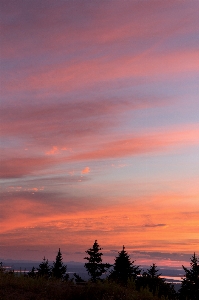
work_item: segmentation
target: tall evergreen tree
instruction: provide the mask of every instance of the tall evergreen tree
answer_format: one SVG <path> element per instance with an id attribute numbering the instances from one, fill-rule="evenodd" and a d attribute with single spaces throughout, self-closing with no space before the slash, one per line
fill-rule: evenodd
<path id="1" fill-rule="evenodd" d="M 141 271 L 139 267 L 134 265 L 134 261 L 131 262 L 130 258 L 128 254 L 125 250 L 125 249 L 124 245 L 123 248 L 121 252 L 118 252 L 118 257 L 116 257 L 115 262 L 113 266 L 113 270 L 111 272 L 109 276 L 109 279 L 116 281 L 124 285 L 126 285 L 129 279 L 134 278 L 132 279 L 136 280 Z"/>
<path id="2" fill-rule="evenodd" d="M 48 259 L 45 258 L 45 255 L 43 261 L 39 266 L 39 268 L 37 268 L 37 276 L 42 277 L 49 278 L 51 275 L 51 268 L 49 264 Z"/>
<path id="3" fill-rule="evenodd" d="M 173 285 L 166 283 L 166 281 L 165 279 L 160 277 L 161 275 L 155 264 L 152 264 L 149 269 L 140 276 L 137 282 L 137 285 L 139 289 L 142 287 L 146 288 L 147 286 L 151 292 L 152 292 L 155 297 L 156 293 L 160 298 L 163 295 L 167 297 L 169 297 L 169 299 L 176 299 L 176 293 Z"/>
<path id="4" fill-rule="evenodd" d="M 182 266 L 185 272 L 185 278 L 183 278 L 180 290 L 179 291 L 180 296 L 180 300 L 185 300 L 183 299 L 190 300 L 198 300 L 199 298 L 199 259 L 196 257 L 195 252 L 194 254 L 191 258 L 190 267 L 190 269 L 186 268 L 187 267 Z"/>
<path id="5" fill-rule="evenodd" d="M 109 269 L 111 265 L 106 263 L 102 263 L 102 255 L 104 255 L 100 252 L 102 249 L 98 244 L 96 239 L 95 241 L 92 248 L 91 248 L 86 251 L 85 252 L 89 255 L 83 259 L 86 259 L 88 262 L 84 265 L 88 273 L 91 277 L 91 279 L 93 282 L 97 282 L 95 281 L 101 278 L 99 277 Z"/>
<path id="6" fill-rule="evenodd" d="M 160 284 L 161 284 L 166 281 L 165 280 L 159 277 L 162 275 L 157 273 L 160 271 L 158 270 L 156 265 L 153 263 L 147 271 L 143 273 L 142 277 L 139 278 L 139 281 L 143 287 L 144 287 L 148 286 L 151 292 L 152 292 L 154 296 L 156 292 L 159 288 Z"/>
<path id="7" fill-rule="evenodd" d="M 67 267 L 67 266 L 63 264 L 62 259 L 63 261 L 62 255 L 60 249 L 60 247 L 58 253 L 59 254 L 57 254 L 55 262 L 53 262 L 52 272 L 52 276 L 58 279 L 63 279 L 67 280 L 69 277 L 67 273 L 66 275 Z"/>

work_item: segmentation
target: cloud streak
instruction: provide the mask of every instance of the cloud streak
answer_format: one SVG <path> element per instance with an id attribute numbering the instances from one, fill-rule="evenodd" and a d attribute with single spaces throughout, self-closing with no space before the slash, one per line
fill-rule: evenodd
<path id="1" fill-rule="evenodd" d="M 1 134 L 4 136 L 8 135 L 13 136 L 17 135 L 23 138 L 33 138 L 38 143 L 44 140 L 47 144 L 49 139 L 52 142 L 49 136 L 50 132 L 53 136 L 54 143 L 60 136 L 59 143 L 66 144 L 60 141 L 60 139 L 76 136 L 74 138 L 93 134 L 113 125 L 115 123 L 114 119 L 109 119 L 110 115 L 118 115 L 130 108 L 131 110 L 142 108 L 140 107 L 148 105 L 146 99 L 131 101 L 115 101 L 111 99 L 99 101 L 90 101 L 58 103 L 43 105 L 24 105 L 20 104 L 15 106 L 14 109 L 8 105 L 1 108 Z M 12 123 L 8 121 L 12 119 Z"/>
<path id="2" fill-rule="evenodd" d="M 105 249 L 119 249 L 125 243 L 131 251 L 150 252 L 172 251 L 182 253 L 198 250 L 198 161 L 199 131 L 198 108 L 198 76 L 199 70 L 198 45 L 198 1 L 145 1 L 144 6 L 141 1 L 62 1 L 44 0 L 26 1 L 2 0 L 0 4 L 2 36 L 1 51 L 1 80 L 0 131 L 1 141 L 0 164 L 1 191 L 0 214 L 1 222 L 0 231 L 4 257 L 18 247 L 36 251 L 35 258 L 40 259 L 46 246 L 52 256 L 60 245 L 65 253 L 82 252 L 91 245 L 96 237 Z M 23 254 L 29 256 L 31 251 L 24 250 Z"/>
<path id="3" fill-rule="evenodd" d="M 150 134 L 138 137 L 134 136 L 133 138 L 122 139 L 117 141 L 109 142 L 101 146 L 100 149 L 90 152 L 84 153 L 74 156 L 74 159 L 86 160 L 115 158 L 119 157 L 126 156 L 138 155 L 146 153 L 151 153 L 168 151 L 173 148 L 178 147 L 194 145 L 198 145 L 199 127 L 192 126 L 192 128 L 183 130 L 177 130 L 167 131 L 155 132 L 154 134 Z"/>
<path id="4" fill-rule="evenodd" d="M 180 148 L 193 146 L 198 144 L 199 129 L 195 126 L 189 126 L 183 130 L 181 129 L 169 131 L 161 131 L 138 136 L 130 137 L 123 139 L 119 139 L 115 141 L 99 144 L 97 149 L 85 152 L 83 148 L 80 154 L 71 155 L 71 150 L 66 157 L 65 154 L 65 149 L 62 156 L 54 156 L 59 153 L 58 148 L 55 146 L 43 156 L 39 157 L 23 157 L 2 159 L 1 161 L 0 178 L 16 178 L 28 175 L 35 174 L 56 165 L 63 163 L 75 161 L 111 159 L 147 154 L 160 153 L 176 151 Z M 87 167 L 81 171 L 84 174 L 89 173 L 90 169 Z"/>

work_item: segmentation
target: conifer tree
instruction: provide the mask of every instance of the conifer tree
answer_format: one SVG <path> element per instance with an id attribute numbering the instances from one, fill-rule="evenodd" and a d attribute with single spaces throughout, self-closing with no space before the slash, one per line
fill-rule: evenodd
<path id="1" fill-rule="evenodd" d="M 109 269 L 111 265 L 106 263 L 102 263 L 102 255 L 104 255 L 100 252 L 102 249 L 98 244 L 96 239 L 95 241 L 92 248 L 91 248 L 86 251 L 85 251 L 88 255 L 88 257 L 83 258 L 86 259 L 88 262 L 84 265 L 88 273 L 91 277 L 91 279 L 93 282 L 97 282 L 95 281 L 101 278 L 99 277 Z"/>
<path id="2" fill-rule="evenodd" d="M 67 268 L 67 266 L 63 264 L 62 259 L 63 261 L 62 255 L 60 249 L 60 247 L 58 253 L 59 254 L 57 254 L 55 262 L 53 262 L 52 272 L 52 276 L 58 279 L 64 279 L 66 280 L 70 277 L 68 276 L 70 275 L 66 274 Z"/>
<path id="3" fill-rule="evenodd" d="M 154 296 L 156 292 L 160 285 L 161 284 L 165 282 L 165 280 L 159 277 L 162 275 L 157 273 L 160 271 L 158 270 L 156 265 L 153 263 L 147 271 L 143 273 L 143 277 L 141 279 L 144 287 L 148 286 L 151 292 L 152 292 Z"/>
<path id="4" fill-rule="evenodd" d="M 36 270 L 34 266 L 33 266 L 30 272 L 27 273 L 28 277 L 35 278 L 37 273 L 36 274 Z"/>
<path id="5" fill-rule="evenodd" d="M 167 284 L 165 279 L 160 277 L 161 275 L 158 270 L 156 264 L 153 263 L 147 271 L 142 274 L 143 275 L 139 277 L 137 284 L 138 288 L 144 287 L 144 288 L 148 287 L 151 292 L 152 292 L 155 297 L 156 293 L 160 298 L 163 294 L 165 297 L 169 297 L 169 299 L 176 299 L 176 293 L 173 285 L 169 283 L 168 282 Z"/>
<path id="6" fill-rule="evenodd" d="M 82 284 L 86 282 L 86 281 L 81 278 L 77 273 L 72 274 L 74 275 L 76 284 Z"/>
<path id="7" fill-rule="evenodd" d="M 185 300 L 183 299 L 190 300 L 198 300 L 199 298 L 199 259 L 196 257 L 195 252 L 194 254 L 191 258 L 190 267 L 190 269 L 186 268 L 187 267 L 182 266 L 185 272 L 185 278 L 183 278 L 180 290 L 179 291 L 180 296 L 180 300 Z"/>
<path id="8" fill-rule="evenodd" d="M 137 275 L 139 275 L 141 271 L 139 268 L 139 266 L 135 266 L 133 260 L 132 263 L 128 254 L 125 250 L 125 249 L 124 245 L 123 248 L 121 252 L 118 252 L 118 257 L 116 257 L 115 262 L 113 266 L 113 269 L 109 276 L 109 279 L 116 281 L 124 285 L 126 285 L 129 279 L 133 278 L 135 280 L 137 279 Z"/>
<path id="9" fill-rule="evenodd" d="M 3 273 L 5 271 L 5 267 L 4 269 L 3 264 L 4 263 L 0 262 L 0 273 Z"/>
<path id="10" fill-rule="evenodd" d="M 51 268 L 48 262 L 48 259 L 45 259 L 45 255 L 43 261 L 39 266 L 39 268 L 37 268 L 37 276 L 46 277 L 44 278 L 49 278 L 51 275 Z"/>
<path id="11" fill-rule="evenodd" d="M 160 278 L 161 274 L 157 274 L 159 271 L 157 268 L 156 264 L 153 263 L 152 266 L 151 265 L 149 269 L 147 269 L 146 275 L 150 278 L 154 279 L 155 278 Z"/>

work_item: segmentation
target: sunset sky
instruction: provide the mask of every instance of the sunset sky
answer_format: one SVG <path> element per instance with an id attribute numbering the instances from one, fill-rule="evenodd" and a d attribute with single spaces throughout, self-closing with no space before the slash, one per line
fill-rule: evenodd
<path id="1" fill-rule="evenodd" d="M 44 255 L 50 260 L 54 259 L 60 246 L 65 261 L 83 261 L 85 251 L 93 245 L 95 238 L 103 248 L 104 260 L 112 262 L 124 244 L 128 253 L 140 264 L 155 262 L 160 265 L 180 265 L 187 262 L 194 251 L 199 255 L 199 33 L 199 0 L 125 0 L 70 0 L 0 0 L 1 20 L 1 82 L 0 129 L 1 135 L 0 170 L 1 180 L 0 215 L 0 259 L 21 259 L 42 260 Z"/>

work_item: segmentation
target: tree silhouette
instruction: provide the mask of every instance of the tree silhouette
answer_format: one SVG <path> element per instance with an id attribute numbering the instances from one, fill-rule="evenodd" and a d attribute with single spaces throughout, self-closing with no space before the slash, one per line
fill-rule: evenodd
<path id="1" fill-rule="evenodd" d="M 159 270 L 158 270 L 156 265 L 153 263 L 147 271 L 143 273 L 142 279 L 141 277 L 140 280 L 142 282 L 142 286 L 146 287 L 147 286 L 148 286 L 151 292 L 152 292 L 154 296 L 156 292 L 159 288 L 160 284 L 162 284 L 165 280 L 160 278 L 161 274 L 158 274 Z"/>
<path id="2" fill-rule="evenodd" d="M 198 265 L 199 259 L 196 257 L 195 252 L 194 254 L 191 258 L 190 267 L 190 269 L 186 268 L 187 267 L 182 266 L 185 272 L 185 278 L 183 278 L 180 290 L 179 291 L 180 296 L 180 300 L 185 300 L 183 299 L 190 300 L 195 300 L 199 299 L 199 263 Z"/>
<path id="3" fill-rule="evenodd" d="M 88 255 L 88 257 L 83 258 L 86 259 L 88 262 L 84 265 L 87 270 L 89 275 L 91 276 L 91 280 L 94 282 L 97 282 L 95 281 L 101 278 L 99 277 L 109 269 L 111 265 L 106 263 L 102 263 L 102 256 L 103 254 L 99 251 L 103 249 L 98 245 L 97 240 L 95 240 L 95 241 L 92 248 L 91 248 L 86 251 L 85 251 Z"/>
<path id="4" fill-rule="evenodd" d="M 143 272 L 142 276 L 140 276 L 137 282 L 137 285 L 139 289 L 142 287 L 146 288 L 148 285 L 149 290 L 153 293 L 154 297 L 156 294 L 160 297 L 163 295 L 169 297 L 169 299 L 176 299 L 176 293 L 173 285 L 166 283 L 166 281 L 165 279 L 160 277 L 161 276 L 160 272 L 158 275 L 159 270 L 157 268 L 156 264 L 153 263 L 150 267 L 146 272 Z"/>
<path id="5" fill-rule="evenodd" d="M 67 268 L 67 266 L 63 264 L 62 259 L 63 261 L 62 255 L 60 249 L 60 247 L 58 253 L 56 257 L 56 261 L 54 262 L 53 263 L 52 272 L 52 276 L 58 279 L 64 279 L 66 280 L 70 277 L 68 276 L 70 275 L 66 274 Z"/>
<path id="6" fill-rule="evenodd" d="M 28 277 L 35 278 L 37 273 L 36 274 L 36 270 L 34 266 L 33 266 L 30 272 L 27 273 Z"/>
<path id="7" fill-rule="evenodd" d="M 0 262 L 0 273 L 6 272 L 5 271 L 5 267 L 4 269 L 3 264 L 4 263 Z"/>
<path id="8" fill-rule="evenodd" d="M 147 269 L 146 275 L 150 278 L 153 279 L 160 278 L 161 274 L 157 274 L 159 271 L 157 268 L 156 264 L 153 263 L 151 267 L 150 265 L 150 269 Z"/>
<path id="9" fill-rule="evenodd" d="M 72 274 L 74 275 L 76 284 L 82 284 L 86 282 L 86 281 L 81 278 L 77 273 Z"/>
<path id="10" fill-rule="evenodd" d="M 44 278 L 49 278 L 51 275 L 51 269 L 52 269 L 49 264 L 48 261 L 48 259 L 46 260 L 44 255 L 43 261 L 39 266 L 39 268 L 37 268 L 37 276 L 46 277 Z"/>
<path id="11" fill-rule="evenodd" d="M 123 248 L 121 252 L 118 252 L 118 257 L 116 257 L 115 262 L 113 266 L 113 269 L 109 276 L 109 279 L 116 281 L 124 285 L 126 285 L 129 279 L 133 278 L 135 280 L 137 279 L 137 275 L 139 275 L 141 271 L 139 268 L 139 266 L 135 266 L 133 260 L 132 263 L 128 254 L 125 250 L 125 249 L 124 245 Z"/>

